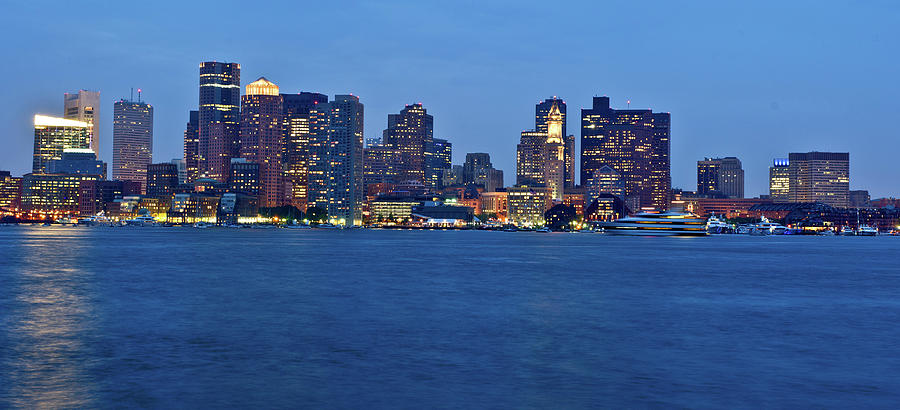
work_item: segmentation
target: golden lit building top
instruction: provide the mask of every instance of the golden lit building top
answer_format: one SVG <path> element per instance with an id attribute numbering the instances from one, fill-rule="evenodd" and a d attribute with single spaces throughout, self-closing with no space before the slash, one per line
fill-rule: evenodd
<path id="1" fill-rule="evenodd" d="M 34 115 L 34 124 L 35 128 L 54 127 L 71 127 L 90 128 L 91 124 L 87 122 L 41 115 Z"/>
<path id="2" fill-rule="evenodd" d="M 246 95 L 260 95 L 279 96 L 279 87 L 273 83 L 269 81 L 264 77 L 260 77 L 259 79 L 251 83 L 246 85 Z"/>

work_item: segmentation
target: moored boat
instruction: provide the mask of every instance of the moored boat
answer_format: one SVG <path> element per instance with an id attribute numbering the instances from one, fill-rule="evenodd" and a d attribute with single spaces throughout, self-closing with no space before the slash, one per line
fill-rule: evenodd
<path id="1" fill-rule="evenodd" d="M 632 235 L 675 236 L 708 236 L 705 219 L 689 213 L 669 211 L 665 212 L 646 211 L 611 222 L 601 222 L 597 224 L 606 232 L 611 234 Z"/>

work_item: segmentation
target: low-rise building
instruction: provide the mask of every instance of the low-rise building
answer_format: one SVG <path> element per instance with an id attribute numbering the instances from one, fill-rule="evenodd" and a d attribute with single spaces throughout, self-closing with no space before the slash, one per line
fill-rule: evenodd
<path id="1" fill-rule="evenodd" d="M 520 226 L 540 226 L 544 224 L 544 212 L 552 206 L 552 194 L 549 188 L 545 187 L 533 187 L 526 185 L 518 185 L 518 186 L 507 188 L 508 218 L 508 222 Z"/>

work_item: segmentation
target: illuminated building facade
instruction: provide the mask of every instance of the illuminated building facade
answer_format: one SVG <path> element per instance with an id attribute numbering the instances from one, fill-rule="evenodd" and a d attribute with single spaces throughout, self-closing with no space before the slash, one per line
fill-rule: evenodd
<path id="1" fill-rule="evenodd" d="M 398 114 L 388 114 L 388 127 L 383 132 L 383 145 L 399 150 L 401 156 L 401 160 L 398 166 L 398 179 L 402 181 L 420 181 L 428 188 L 433 188 L 431 178 L 425 178 L 429 173 L 426 152 L 433 144 L 433 117 L 429 115 L 421 103 L 408 105 Z"/>
<path id="2" fill-rule="evenodd" d="M 152 197 L 159 197 L 168 196 L 174 194 L 179 184 L 178 168 L 176 164 L 171 163 L 160 163 L 148 165 L 146 181 L 146 195 Z"/>
<path id="3" fill-rule="evenodd" d="M 33 173 L 47 173 L 50 160 L 60 160 L 65 149 L 90 149 L 91 124 L 85 122 L 39 115 L 34 116 L 34 128 Z"/>
<path id="4" fill-rule="evenodd" d="M 562 128 L 560 134 L 564 148 L 564 182 L 565 188 L 572 188 L 575 184 L 574 147 L 575 139 L 574 135 L 567 134 L 566 105 L 564 101 L 554 96 L 537 104 L 535 108 L 535 130 L 541 132 L 548 132 L 549 127 L 548 124 L 553 119 L 552 115 L 559 115 L 557 120 L 561 121 Z M 554 104 L 558 113 L 553 114 Z"/>
<path id="5" fill-rule="evenodd" d="M 697 162 L 697 194 L 710 197 L 737 198 L 744 198 L 744 173 L 741 162 L 737 157 L 726 157 L 724 158 L 707 158 Z"/>
<path id="6" fill-rule="evenodd" d="M 30 173 L 23 176 L 22 201 L 22 207 L 26 212 L 57 215 L 78 215 L 80 206 L 79 199 L 80 185 L 82 181 L 96 181 L 100 177 L 95 175 L 73 174 L 48 174 Z"/>
<path id="7" fill-rule="evenodd" d="M 90 136 L 90 149 L 94 152 L 98 159 L 100 158 L 100 129 L 99 125 L 100 111 L 100 92 L 96 91 L 80 90 L 76 93 L 64 93 L 64 118 L 85 122 L 91 125 Z"/>
<path id="8" fill-rule="evenodd" d="M 517 149 L 517 183 L 535 186 L 545 186 L 549 188 L 553 199 L 562 201 L 564 192 L 566 167 L 565 160 L 565 142 L 563 136 L 563 118 L 558 106 L 554 102 L 543 123 L 546 130 L 523 131 Z"/>
<path id="9" fill-rule="evenodd" d="M 480 210 L 479 214 L 492 214 L 496 215 L 497 219 L 503 221 L 507 220 L 508 204 L 508 195 L 506 191 L 500 192 L 482 192 L 480 199 Z"/>
<path id="10" fill-rule="evenodd" d="M 585 203 L 589 206 L 604 194 L 612 195 L 619 198 L 624 201 L 625 199 L 625 193 L 624 180 L 619 172 L 609 166 L 604 166 L 594 172 L 592 178 L 589 179 L 585 185 Z"/>
<path id="11" fill-rule="evenodd" d="M 114 103 L 113 136 L 113 148 L 112 177 L 116 180 L 136 181 L 146 185 L 147 166 L 152 162 L 153 132 L 153 106 L 140 101 L 129 101 L 122 99 Z"/>
<path id="12" fill-rule="evenodd" d="M 184 134 L 184 157 L 186 172 L 186 178 L 184 183 L 191 183 L 199 177 L 200 172 L 199 134 L 199 111 L 189 111 L 189 117 Z"/>
<path id="13" fill-rule="evenodd" d="M 626 197 L 635 197 L 640 207 L 668 208 L 670 185 L 670 117 L 668 113 L 654 113 L 650 110 L 624 110 L 610 109 L 609 97 L 594 97 L 592 109 L 582 109 L 581 176 L 581 184 L 586 184 L 595 171 L 607 165 L 620 173 L 624 181 Z"/>
<path id="14" fill-rule="evenodd" d="M 231 160 L 230 173 L 228 181 L 228 191 L 235 192 L 253 196 L 260 196 L 261 188 L 261 168 L 259 164 L 236 158 Z"/>
<path id="15" fill-rule="evenodd" d="M 119 206 L 113 202 L 126 196 L 140 195 L 141 189 L 140 182 L 122 181 L 82 180 L 79 185 L 79 195 L 78 199 L 79 205 L 79 216 L 93 216 L 103 212 L 108 214 L 111 207 Z"/>
<path id="16" fill-rule="evenodd" d="M 22 178 L 12 177 L 10 171 L 0 171 L 0 210 L 17 210 L 21 207 L 22 184 Z"/>
<path id="17" fill-rule="evenodd" d="M 98 160 L 94 151 L 88 148 L 68 148 L 64 149 L 60 159 L 53 159 L 48 162 L 47 173 L 85 174 L 98 176 L 102 179 L 106 179 L 106 164 Z"/>
<path id="18" fill-rule="evenodd" d="M 435 138 L 426 153 L 427 171 L 426 180 L 427 178 L 426 186 L 430 186 L 434 189 L 440 189 L 444 187 L 443 182 L 445 173 L 449 173 L 452 166 L 451 162 L 452 158 L 452 143 L 445 139 L 439 139 Z"/>
<path id="19" fill-rule="evenodd" d="M 544 224 L 544 212 L 552 206 L 552 194 L 549 188 L 545 187 L 532 187 L 525 185 L 521 185 L 507 188 L 507 216 L 508 222 L 520 226 L 539 226 Z"/>
<path id="20" fill-rule="evenodd" d="M 327 131 L 328 138 L 327 157 L 327 208 L 329 218 L 346 225 L 362 225 L 362 207 L 365 196 L 365 190 L 363 184 L 363 174 L 364 106 L 355 95 L 336 95 L 330 106 Z"/>
<path id="21" fill-rule="evenodd" d="M 277 207 L 284 204 L 283 161 L 284 146 L 283 141 L 283 115 L 282 98 L 277 85 L 262 77 L 255 81 L 246 85 L 246 94 L 242 97 L 240 138 L 241 142 L 241 157 L 259 165 L 260 197 L 260 207 Z"/>
<path id="22" fill-rule="evenodd" d="M 821 152 L 810 152 L 806 153 L 789 153 L 790 195 L 790 202 L 816 202 L 826 204 L 838 208 L 845 208 L 849 206 L 849 153 Z"/>
<path id="23" fill-rule="evenodd" d="M 383 146 L 371 146 L 364 149 L 364 185 L 368 193 L 368 187 L 377 184 L 396 184 L 398 176 L 397 166 L 399 165 L 401 155 L 399 150 L 389 147 Z"/>
<path id="24" fill-rule="evenodd" d="M 790 202 L 790 175 L 789 160 L 786 158 L 781 158 L 773 160 L 773 166 L 769 168 L 769 195 L 771 200 L 775 202 Z"/>
<path id="25" fill-rule="evenodd" d="M 177 170 L 179 184 L 187 184 L 188 182 L 186 161 L 183 159 L 177 158 L 171 160 L 171 163 L 175 165 Z"/>
<path id="26" fill-rule="evenodd" d="M 309 164 L 312 145 L 313 132 L 320 117 L 315 115 L 318 112 L 316 108 L 318 104 L 328 104 L 328 96 L 323 94 L 307 92 L 301 92 L 297 94 L 281 94 L 283 110 L 284 146 L 283 162 L 287 201 L 292 205 L 302 210 L 306 210 L 308 199 L 308 186 Z M 317 158 L 324 158 L 323 150 L 319 149 Z M 321 141 L 318 146 L 323 149 L 325 144 Z"/>
<path id="27" fill-rule="evenodd" d="M 199 171 L 201 176 L 218 180 L 222 182 L 226 181 L 229 174 L 230 159 L 239 157 L 240 149 L 239 131 L 240 125 L 240 65 L 236 63 L 212 62 L 200 63 L 199 110 L 199 140 L 198 144 L 199 160 Z"/>

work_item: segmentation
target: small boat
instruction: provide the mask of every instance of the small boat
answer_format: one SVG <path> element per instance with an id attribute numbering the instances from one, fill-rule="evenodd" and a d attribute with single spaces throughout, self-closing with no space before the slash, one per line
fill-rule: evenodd
<path id="1" fill-rule="evenodd" d="M 142 226 L 140 227 L 149 226 L 156 226 L 156 220 L 152 216 L 146 215 L 142 215 L 125 221 L 125 224 L 129 226 Z"/>
<path id="2" fill-rule="evenodd" d="M 708 236 L 705 220 L 690 213 L 669 211 L 664 212 L 646 211 L 611 222 L 600 222 L 599 225 L 604 228 L 605 232 L 612 234 L 627 235 L 681 236 Z"/>
<path id="3" fill-rule="evenodd" d="M 200 221 L 202 222 L 197 222 L 193 224 L 193 228 L 204 229 L 208 228 L 212 225 L 210 223 L 204 222 Z"/>
<path id="4" fill-rule="evenodd" d="M 316 226 L 316 228 L 321 229 L 341 229 L 341 227 L 340 226 L 329 223 L 323 223 L 325 224 L 320 224 Z"/>
<path id="5" fill-rule="evenodd" d="M 834 230 L 830 229 L 825 229 L 823 230 L 818 232 L 817 235 L 820 236 L 835 236 L 835 234 Z"/>
<path id="6" fill-rule="evenodd" d="M 867 225 L 861 225 L 860 227 L 859 225 L 857 232 L 857 236 L 877 236 L 878 234 L 878 228 Z"/>
<path id="7" fill-rule="evenodd" d="M 856 232 L 851 228 L 850 227 L 845 225 L 841 229 L 841 236 L 856 236 Z"/>
<path id="8" fill-rule="evenodd" d="M 541 227 L 543 228 L 536 229 L 535 232 L 544 233 L 549 233 L 552 231 L 547 227 Z"/>

